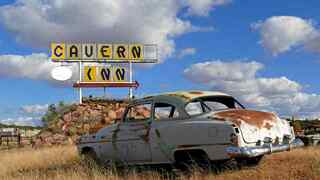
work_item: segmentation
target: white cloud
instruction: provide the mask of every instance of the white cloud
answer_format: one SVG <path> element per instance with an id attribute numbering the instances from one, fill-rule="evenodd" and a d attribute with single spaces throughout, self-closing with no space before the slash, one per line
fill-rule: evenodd
<path id="1" fill-rule="evenodd" d="M 188 10 L 188 14 L 193 15 L 203 16 L 207 16 L 209 14 L 210 10 L 214 9 L 215 7 L 228 4 L 232 2 L 232 0 L 187 0 L 187 3 L 189 7 Z"/>
<path id="2" fill-rule="evenodd" d="M 284 52 L 291 50 L 292 48 L 302 46 L 310 50 L 320 52 L 320 46 L 319 41 L 316 41 L 316 39 L 320 39 L 320 35 L 319 30 L 315 28 L 313 23 L 311 20 L 303 19 L 299 17 L 289 16 L 274 16 L 269 18 L 264 21 L 262 21 L 252 24 L 253 29 L 258 30 L 261 36 L 261 42 L 262 46 L 272 53 L 273 55 L 277 55 Z"/>
<path id="3" fill-rule="evenodd" d="M 187 48 L 183 49 L 178 53 L 177 58 L 180 59 L 186 56 L 192 55 L 196 54 L 197 50 L 194 48 Z"/>
<path id="4" fill-rule="evenodd" d="M 21 107 L 21 109 L 24 113 L 35 114 L 43 114 L 47 111 L 48 107 L 48 104 L 41 105 L 37 104 L 33 105 L 26 105 Z"/>
<path id="5" fill-rule="evenodd" d="M 258 77 L 257 75 L 258 71 L 263 69 L 263 64 L 254 61 L 248 62 L 242 62 L 238 61 L 232 62 L 224 62 L 216 60 L 194 64 L 184 70 L 185 77 L 195 83 L 203 84 L 212 89 L 226 92 L 240 99 L 245 104 L 250 107 L 264 110 L 275 111 L 282 115 L 297 115 L 305 117 L 320 114 L 320 95 L 304 93 L 301 85 L 297 82 L 290 80 L 285 77 L 267 78 Z"/>
<path id="6" fill-rule="evenodd" d="M 198 31 L 209 29 L 193 26 L 188 20 L 179 18 L 178 15 L 187 5 L 191 11 L 201 15 L 202 10 L 206 13 L 215 6 L 223 4 L 227 0 L 191 1 L 188 3 L 178 0 L 107 0 L 93 0 L 89 1 L 85 0 L 70 0 L 66 1 L 58 0 L 19 0 L 15 3 L 0 7 L 0 18 L 7 30 L 14 34 L 19 42 L 32 45 L 35 47 L 49 47 L 50 42 L 57 41 L 88 42 L 138 42 L 159 44 L 160 61 L 173 54 L 175 46 L 174 38 L 182 34 L 193 31 Z"/>
<path id="7" fill-rule="evenodd" d="M 0 72 L 1 76 L 15 77 L 33 79 L 49 80 L 50 78 L 50 72 L 52 68 L 56 66 L 54 63 L 50 62 L 50 61 L 46 54 L 33 54 L 25 56 L 15 55 L 1 55 L 0 58 Z"/>
<path id="8" fill-rule="evenodd" d="M 71 84 L 76 78 L 78 73 L 76 65 L 70 66 L 73 70 L 73 78 L 70 80 L 62 83 L 55 80 L 51 77 L 51 70 L 55 67 L 59 65 L 59 64 L 51 62 L 47 55 L 43 53 L 33 54 L 24 56 L 18 55 L 0 55 L 0 76 L 3 77 L 19 78 L 37 80 L 42 80 L 47 81 L 51 83 L 60 85 L 67 84 Z"/>
<path id="9" fill-rule="evenodd" d="M 307 43 L 305 44 L 305 48 L 310 51 L 317 53 L 320 53 L 320 31 L 318 30 L 314 35 L 312 39 Z"/>
<path id="10" fill-rule="evenodd" d="M 9 125 L 13 125 L 28 126 L 42 126 L 42 122 L 41 119 L 40 121 L 41 117 L 18 117 L 16 118 L 10 118 L 4 119 L 0 119 L 0 123 Z"/>
<path id="11" fill-rule="evenodd" d="M 257 71 L 263 68 L 262 64 L 256 62 L 252 62 L 244 64 L 241 61 L 237 62 L 225 63 L 219 60 L 215 61 L 213 61 L 201 63 L 194 64 L 191 68 L 186 69 L 184 72 L 186 76 L 195 82 L 204 83 L 211 83 L 215 81 L 215 80 L 219 80 L 223 79 L 226 81 L 236 81 L 246 79 L 244 80 L 249 80 L 254 78 Z M 234 72 L 233 68 L 239 70 Z"/>

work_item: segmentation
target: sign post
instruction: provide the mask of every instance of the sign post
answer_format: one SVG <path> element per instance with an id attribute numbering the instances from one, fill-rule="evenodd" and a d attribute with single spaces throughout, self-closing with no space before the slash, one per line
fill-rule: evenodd
<path id="1" fill-rule="evenodd" d="M 82 80 L 82 62 L 79 62 L 79 82 L 83 81 Z M 82 89 L 83 88 L 79 87 L 79 104 L 82 104 Z"/>
<path id="2" fill-rule="evenodd" d="M 129 80 L 131 84 L 133 80 L 132 63 L 130 60 L 129 67 L 129 72 L 130 76 L 129 74 Z M 129 98 L 132 99 L 133 97 L 133 91 L 132 87 L 129 87 Z"/>
<path id="3" fill-rule="evenodd" d="M 103 87 L 105 92 L 105 87 L 113 87 L 118 88 L 125 87 L 129 89 L 129 99 L 133 98 L 133 88 L 137 88 L 140 84 L 138 82 L 133 80 L 133 63 L 157 63 L 158 56 L 157 45 L 151 44 L 112 44 L 108 43 L 98 44 L 90 43 L 92 44 L 60 43 L 51 43 L 51 58 L 53 62 L 58 62 L 79 63 L 79 80 L 72 86 L 79 89 L 79 103 L 82 104 L 82 88 L 98 88 Z M 129 69 L 127 72 L 127 68 L 119 66 L 105 66 L 110 65 L 114 63 L 121 64 L 129 64 Z M 83 66 L 83 63 L 105 64 L 104 66 Z"/>

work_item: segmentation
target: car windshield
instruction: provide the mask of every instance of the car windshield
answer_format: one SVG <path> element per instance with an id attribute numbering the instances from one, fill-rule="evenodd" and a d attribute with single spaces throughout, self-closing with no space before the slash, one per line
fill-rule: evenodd
<path id="1" fill-rule="evenodd" d="M 217 111 L 227 109 L 244 109 L 244 107 L 236 100 L 232 97 L 224 96 L 212 96 L 208 97 L 200 98 L 194 100 L 190 102 L 185 106 L 186 112 L 190 115 L 197 115 L 211 111 Z"/>

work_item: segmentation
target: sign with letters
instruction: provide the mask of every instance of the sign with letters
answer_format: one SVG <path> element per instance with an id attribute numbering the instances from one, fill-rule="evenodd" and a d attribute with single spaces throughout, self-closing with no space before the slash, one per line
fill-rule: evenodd
<path id="1" fill-rule="evenodd" d="M 112 54 L 112 44 L 98 44 L 97 47 L 98 58 L 96 59 L 101 60 L 108 60 L 112 59 L 113 55 Z"/>
<path id="2" fill-rule="evenodd" d="M 66 53 L 65 44 L 52 43 L 51 46 L 51 59 L 58 60 L 62 60 L 66 58 L 65 51 Z"/>
<path id="3" fill-rule="evenodd" d="M 84 66 L 83 77 L 84 82 L 127 82 L 128 80 L 128 72 L 126 67 L 118 66 Z"/>
<path id="4" fill-rule="evenodd" d="M 127 72 L 126 68 L 118 66 L 119 67 L 115 66 L 114 67 L 114 72 L 113 81 L 118 82 L 126 82 L 127 80 L 127 75 L 126 71 Z"/>
<path id="5" fill-rule="evenodd" d="M 82 54 L 82 59 L 97 59 L 97 53 L 96 48 L 97 50 L 96 44 L 82 44 L 82 45 L 81 49 L 83 53 Z"/>
<path id="6" fill-rule="evenodd" d="M 114 53 L 114 59 L 117 60 L 124 60 L 129 59 L 129 50 L 128 45 L 124 44 L 116 44 L 115 46 L 114 44 L 114 48 L 113 51 L 114 49 L 113 55 Z"/>
<path id="7" fill-rule="evenodd" d="M 87 82 L 96 82 L 96 67 L 92 66 L 84 66 L 84 74 L 83 72 L 84 77 L 84 81 Z"/>
<path id="8" fill-rule="evenodd" d="M 66 46 L 66 49 L 67 59 L 72 59 L 79 60 L 81 57 L 81 44 L 68 44 L 70 45 Z"/>
<path id="9" fill-rule="evenodd" d="M 133 45 L 129 45 L 129 53 L 130 51 L 129 57 L 130 55 L 129 59 L 134 60 L 140 60 L 144 58 L 143 50 L 144 50 L 142 45 L 138 44 L 131 44 Z"/>
<path id="10" fill-rule="evenodd" d="M 129 62 L 146 62 L 149 60 L 153 60 L 152 63 L 157 59 L 157 49 L 156 45 L 136 44 L 98 44 L 90 43 L 86 44 L 74 43 L 51 43 L 51 58 L 53 61 L 68 62 L 80 61 L 87 62 L 124 62 L 122 63 Z"/>
<path id="11" fill-rule="evenodd" d="M 110 67 L 101 66 L 97 67 L 98 69 L 99 75 L 97 77 L 97 81 L 100 82 L 111 82 L 113 81 L 113 77 L 112 75 L 113 71 L 113 67 Z"/>
<path id="12" fill-rule="evenodd" d="M 158 55 L 157 45 L 153 44 L 129 43 L 74 43 L 67 43 L 62 42 L 58 43 L 51 43 L 51 58 L 53 62 L 61 63 L 61 66 L 53 70 L 51 73 L 56 80 L 65 80 L 71 78 L 72 72 L 63 66 L 68 66 L 67 63 L 79 63 L 79 80 L 73 84 L 73 88 L 79 88 L 79 102 L 82 103 L 82 88 L 115 87 L 119 88 L 124 87 L 129 88 L 129 97 L 132 98 L 133 94 L 132 89 L 138 87 L 139 83 L 133 80 L 133 67 L 132 63 L 157 63 Z M 128 67 L 119 65 L 122 63 L 129 63 Z M 91 64 L 99 64 L 97 63 L 106 64 L 98 66 Z M 86 63 L 90 63 L 90 65 L 86 65 Z M 111 63 L 117 63 L 112 65 Z"/>

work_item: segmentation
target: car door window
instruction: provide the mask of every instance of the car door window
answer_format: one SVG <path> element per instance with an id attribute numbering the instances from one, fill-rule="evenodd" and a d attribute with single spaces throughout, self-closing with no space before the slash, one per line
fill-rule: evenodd
<path id="1" fill-rule="evenodd" d="M 147 103 L 149 104 L 142 104 L 136 105 L 129 107 L 128 111 L 126 115 L 125 121 L 128 122 L 136 122 L 148 120 L 151 118 L 151 103 Z"/>
<path id="2" fill-rule="evenodd" d="M 203 113 L 206 112 L 210 111 L 209 107 L 205 104 L 200 101 L 201 100 L 195 100 L 197 101 L 190 102 L 186 105 L 185 109 L 188 114 L 191 115 L 198 115 Z"/>
<path id="3" fill-rule="evenodd" d="M 229 107 L 227 105 L 220 102 L 210 101 L 205 101 L 202 103 L 204 103 L 212 110 L 219 110 L 228 109 Z"/>
<path id="4" fill-rule="evenodd" d="M 187 103 L 186 109 L 185 107 L 187 113 L 190 115 L 195 115 L 203 113 L 203 108 L 202 110 L 201 103 L 199 102 L 192 102 L 188 104 Z"/>
<path id="5" fill-rule="evenodd" d="M 166 103 L 155 103 L 154 110 L 155 108 L 155 120 L 170 119 L 176 118 L 179 117 L 179 113 L 176 107 L 170 104 Z"/>

